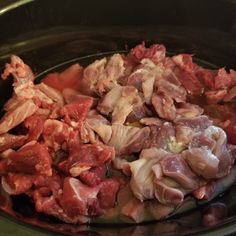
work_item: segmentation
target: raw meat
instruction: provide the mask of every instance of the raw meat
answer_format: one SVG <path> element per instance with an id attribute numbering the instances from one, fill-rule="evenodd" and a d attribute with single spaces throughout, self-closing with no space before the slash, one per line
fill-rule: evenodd
<path id="1" fill-rule="evenodd" d="M 36 85 L 34 73 L 18 56 L 12 56 L 2 75 L 3 80 L 13 75 L 13 94 L 4 106 L 4 112 L 0 122 L 0 173 L 3 190 L 9 195 L 27 194 L 34 202 L 36 211 L 53 216 L 67 223 L 83 224 L 91 222 L 120 222 L 139 223 L 143 221 L 163 219 L 178 212 L 180 208 L 190 207 L 188 199 L 210 200 L 225 190 L 235 181 L 236 133 L 236 107 L 233 102 L 236 95 L 236 71 L 232 70 L 227 71 L 223 68 L 216 70 L 206 69 L 194 63 L 192 54 L 181 54 L 170 57 L 166 55 L 166 48 L 161 44 L 155 44 L 147 48 L 143 42 L 134 48 L 126 55 L 117 53 L 108 57 L 97 60 L 84 68 L 78 64 L 73 65 L 61 72 L 55 72 L 47 75 Z M 215 205 L 206 210 L 203 220 L 204 225 L 213 225 L 225 214 L 223 206 Z M 219 208 L 220 214 L 215 213 Z"/>

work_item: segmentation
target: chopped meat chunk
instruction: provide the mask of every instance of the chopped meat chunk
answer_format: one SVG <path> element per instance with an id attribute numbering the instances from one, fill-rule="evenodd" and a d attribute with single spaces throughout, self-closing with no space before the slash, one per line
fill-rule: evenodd
<path id="1" fill-rule="evenodd" d="M 10 194 L 11 195 L 16 195 L 20 194 L 25 193 L 30 189 L 33 184 L 35 176 L 18 174 L 14 173 L 10 173 L 5 176 L 2 177 L 2 186 L 6 192 Z"/>
<path id="2" fill-rule="evenodd" d="M 131 50 L 130 55 L 135 62 L 140 62 L 143 58 L 147 58 L 150 59 L 156 64 L 163 60 L 165 57 L 166 50 L 164 46 L 164 45 L 159 44 L 155 44 L 150 47 L 151 48 L 146 48 L 144 42 L 143 43 L 138 45 L 134 48 Z"/>
<path id="3" fill-rule="evenodd" d="M 28 117 L 32 115 L 36 112 L 37 108 L 37 107 L 32 100 L 25 100 L 27 101 L 23 101 L 19 104 L 18 105 L 16 109 L 8 111 L 1 119 L 0 122 L 0 134 L 6 133 L 7 132 L 18 125 L 22 122 Z"/>
<path id="4" fill-rule="evenodd" d="M 207 179 L 211 179 L 216 177 L 217 171 L 218 173 L 219 160 L 211 151 L 205 148 L 192 148 L 184 153 L 185 159 L 194 171 L 196 173 L 201 176 L 202 176 Z"/>
<path id="5" fill-rule="evenodd" d="M 69 152 L 69 158 L 63 162 L 59 164 L 59 166 L 65 173 L 70 172 L 71 176 L 76 177 L 78 176 L 85 171 L 89 170 L 94 167 L 98 167 L 103 165 L 106 163 L 110 162 L 114 157 L 114 149 L 111 147 L 103 145 L 93 144 L 83 144 L 73 143 L 70 145 Z"/>
<path id="6" fill-rule="evenodd" d="M 175 130 L 173 125 L 169 122 L 166 122 L 160 126 L 151 126 L 150 129 L 150 133 L 149 138 L 145 140 L 144 147 L 145 148 L 154 147 L 161 148 L 169 151 L 170 145 L 174 140 L 175 138 Z"/>
<path id="7" fill-rule="evenodd" d="M 235 86 L 231 88 L 228 92 L 227 94 L 227 90 L 220 90 L 222 91 L 226 91 L 224 95 L 226 96 L 223 96 L 222 94 L 222 99 L 226 102 L 228 102 L 234 99 L 236 95 L 236 86 Z"/>
<path id="8" fill-rule="evenodd" d="M 56 151 L 60 149 L 64 142 L 68 141 L 70 137 L 70 130 L 68 125 L 63 122 L 56 120 L 50 119 L 48 119 L 44 122 L 43 127 L 43 138 L 46 145 Z"/>
<path id="9" fill-rule="evenodd" d="M 204 90 L 204 86 L 202 84 L 198 79 L 194 72 L 186 71 L 185 69 L 176 67 L 178 68 L 176 68 L 174 69 L 174 73 L 184 87 L 188 93 L 189 94 L 197 95 L 201 95 L 202 94 Z"/>
<path id="10" fill-rule="evenodd" d="M 177 188 L 173 188 L 168 186 L 169 185 L 164 184 L 163 181 L 157 180 L 155 182 L 156 187 L 156 191 L 155 195 L 158 200 L 163 204 L 172 205 L 179 205 L 183 202 L 184 198 L 184 195 L 182 191 Z"/>
<path id="11" fill-rule="evenodd" d="M 149 149 L 145 149 L 141 152 L 140 157 L 139 159 L 130 163 L 130 167 L 132 175 L 130 185 L 131 183 L 131 188 L 134 194 L 139 200 L 143 201 L 146 199 L 153 199 L 155 195 L 155 185 L 154 180 L 155 176 L 153 172 L 152 167 L 168 154 L 167 152 L 161 149 L 153 148 Z M 140 172 L 142 173 L 140 176 Z"/>
<path id="12" fill-rule="evenodd" d="M 64 104 L 64 100 L 62 94 L 57 90 L 53 88 L 42 82 L 43 83 L 41 83 L 35 86 L 39 89 L 39 90 L 45 94 L 51 99 L 55 102 L 56 102 L 58 106 L 62 107 Z"/>
<path id="13" fill-rule="evenodd" d="M 176 117 L 176 107 L 174 106 L 174 102 L 172 98 L 165 94 L 166 93 L 159 92 L 158 94 L 154 93 L 152 96 L 152 104 L 156 112 L 159 116 L 159 117 L 163 118 L 167 120 L 171 120 L 171 121 L 175 119 Z"/>
<path id="14" fill-rule="evenodd" d="M 93 115 L 95 116 L 88 117 L 86 120 L 86 125 L 98 134 L 104 143 L 108 143 L 111 138 L 112 133 L 112 129 L 108 122 L 103 116 L 99 115 Z"/>
<path id="15" fill-rule="evenodd" d="M 227 92 L 226 88 L 221 90 L 217 90 L 209 91 L 205 92 L 205 94 L 207 101 L 208 104 L 214 104 L 226 99 L 226 100 L 230 98 L 231 101 L 232 98 L 230 94 L 226 96 Z"/>
<path id="16" fill-rule="evenodd" d="M 198 180 L 196 175 L 192 172 L 190 168 L 183 158 L 179 155 L 170 155 L 166 157 L 160 162 L 163 174 L 173 179 L 182 186 L 186 189 L 193 190 L 197 188 L 199 184 L 199 180 Z"/>
<path id="17" fill-rule="evenodd" d="M 1 173 L 5 174 L 9 172 L 16 173 L 29 174 L 33 175 L 36 173 L 44 175 L 49 176 L 52 174 L 51 163 L 51 158 L 45 146 L 38 143 L 34 143 L 36 144 L 26 146 L 15 152 L 10 153 L 7 158 L 1 161 L 0 162 L 0 173 Z"/>
<path id="18" fill-rule="evenodd" d="M 117 86 L 107 93 L 99 104 L 97 108 L 102 114 L 107 114 L 112 113 L 112 123 L 118 123 L 123 124 L 126 120 L 127 116 L 137 107 L 141 107 L 143 103 L 140 97 L 136 88 L 132 86 L 128 86 L 120 87 L 122 86 Z"/>
<path id="19" fill-rule="evenodd" d="M 76 101 L 66 105 L 60 110 L 61 115 L 68 121 L 73 121 L 80 122 L 84 120 L 85 119 L 88 112 L 92 105 L 93 100 L 90 98 L 84 98 L 80 97 L 82 98 L 76 100 Z"/>
<path id="20" fill-rule="evenodd" d="M 70 217 L 74 217 L 78 215 L 91 216 L 101 215 L 103 211 L 110 208 L 114 206 L 115 200 L 116 195 L 119 188 L 119 183 L 113 179 L 109 179 L 103 182 L 99 185 L 95 187 L 89 187 L 83 184 L 78 180 L 74 178 L 67 177 L 64 181 L 63 188 L 63 193 L 62 197 L 60 201 L 62 206 L 64 210 Z"/>
<path id="21" fill-rule="evenodd" d="M 119 77 L 123 76 L 125 68 L 124 67 L 124 61 L 120 54 L 115 54 L 108 60 L 105 58 L 98 60 L 86 67 L 84 71 L 84 80 L 89 84 L 90 90 L 91 90 L 101 96 L 102 95 L 106 92 L 107 92 L 115 86 L 117 85 L 117 81 Z"/>
<path id="22" fill-rule="evenodd" d="M 32 71 L 29 66 L 22 61 L 18 56 L 13 55 L 11 58 L 11 62 L 10 64 L 6 64 L 4 72 L 2 75 L 2 78 L 5 79 L 11 74 L 13 75 L 14 79 L 14 86 L 25 83 L 27 81 L 33 81 L 35 77 L 34 76 Z"/>
<path id="23" fill-rule="evenodd" d="M 0 151 L 2 152 L 10 148 L 16 148 L 20 147 L 24 144 L 27 139 L 27 136 L 23 135 L 14 135 L 7 133 L 0 135 Z"/>
<path id="24" fill-rule="evenodd" d="M 140 128 L 136 127 L 126 126 L 119 124 L 113 124 L 112 127 L 112 134 L 111 138 L 107 144 L 108 145 L 110 146 L 114 146 L 116 154 L 116 155 L 120 156 L 121 155 L 126 155 L 131 153 L 138 152 L 143 148 L 144 142 L 149 136 L 150 130 L 148 127 Z"/>
<path id="25" fill-rule="evenodd" d="M 182 118 L 192 118 L 197 117 L 201 115 L 202 115 L 204 110 L 200 107 L 198 105 L 187 103 L 183 103 L 185 104 L 181 104 L 181 106 L 177 108 L 176 114 L 177 112 L 177 117 L 176 117 L 177 119 Z"/>
<path id="26" fill-rule="evenodd" d="M 27 141 L 29 142 L 33 140 L 38 140 L 43 131 L 43 127 L 44 125 L 43 121 L 40 117 L 36 115 L 32 115 L 24 120 L 24 125 L 28 130 L 28 139 Z"/>
<path id="27" fill-rule="evenodd" d="M 42 81 L 47 85 L 53 88 L 59 90 L 57 91 L 62 91 L 66 88 L 71 88 L 77 90 L 81 90 L 85 89 L 83 87 L 82 80 L 83 68 L 78 64 L 74 64 L 62 72 L 60 73 L 51 73 L 44 77 Z"/>
<path id="28" fill-rule="evenodd" d="M 120 184 L 117 179 L 113 178 L 109 178 L 101 183 L 100 188 L 100 190 L 97 197 L 98 197 L 99 204 L 102 209 L 109 209 L 113 207 L 114 207 L 116 200 L 116 196 L 118 191 L 120 187 Z"/>
<path id="29" fill-rule="evenodd" d="M 91 169 L 83 171 L 79 176 L 80 176 L 80 180 L 87 185 L 93 187 L 99 184 L 103 181 L 105 180 L 106 174 L 107 169 L 105 165 L 99 165 L 101 166 L 91 168 Z"/>

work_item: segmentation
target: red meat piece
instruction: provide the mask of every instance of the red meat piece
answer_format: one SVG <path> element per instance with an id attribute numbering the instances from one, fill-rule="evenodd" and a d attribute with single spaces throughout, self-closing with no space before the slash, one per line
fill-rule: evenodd
<path id="1" fill-rule="evenodd" d="M 114 148 L 109 146 L 94 144 L 86 144 L 82 145 L 77 143 L 73 143 L 70 147 L 69 152 L 69 156 L 68 160 L 64 161 L 59 164 L 59 166 L 65 173 L 70 172 L 70 174 L 74 177 L 79 176 L 83 171 L 88 170 L 93 167 L 98 167 L 107 163 L 112 159 L 114 158 Z"/>
<path id="2" fill-rule="evenodd" d="M 0 136 L 0 152 L 4 151 L 10 148 L 15 149 L 13 148 L 17 148 L 23 145 L 27 139 L 27 136 L 23 135 L 14 135 L 6 133 L 1 135 Z"/>
<path id="3" fill-rule="evenodd" d="M 224 129 L 227 135 L 228 142 L 232 144 L 236 144 L 236 122 L 232 122 L 225 128 Z"/>
<path id="4" fill-rule="evenodd" d="M 5 174 L 9 172 L 16 173 L 29 174 L 33 175 L 38 174 L 49 176 L 52 174 L 51 163 L 51 158 L 45 146 L 38 143 L 35 143 L 35 144 L 24 147 L 21 149 L 15 152 L 10 153 L 7 159 L 2 160 L 0 163 L 0 172 L 1 174 Z"/>
<path id="5" fill-rule="evenodd" d="M 198 78 L 195 74 L 194 72 L 189 72 L 183 69 L 179 68 L 175 68 L 174 72 L 176 76 L 177 76 L 179 80 L 187 91 L 189 93 L 195 95 L 199 95 L 203 93 L 204 87 L 201 83 Z"/>
<path id="6" fill-rule="evenodd" d="M 28 142 L 34 140 L 38 140 L 43 131 L 43 121 L 40 117 L 36 115 L 31 115 L 33 116 L 28 117 L 24 122 L 25 127 L 28 129 Z"/>
<path id="7" fill-rule="evenodd" d="M 62 207 L 66 214 L 67 214 L 72 217 L 73 217 L 79 214 L 80 215 L 88 215 L 91 211 L 93 214 L 91 215 L 95 215 L 101 212 L 97 199 L 97 195 L 99 191 L 99 186 L 91 188 L 81 183 L 78 179 L 68 177 L 64 179 L 63 190 L 63 194 L 60 202 Z"/>
<path id="8" fill-rule="evenodd" d="M 64 117 L 66 121 L 70 121 L 72 120 L 77 122 L 82 121 L 86 118 L 87 114 L 91 107 L 93 103 L 93 99 L 90 97 L 80 97 L 75 101 L 71 103 L 66 105 L 60 110 L 60 114 Z"/>
<path id="9" fill-rule="evenodd" d="M 146 48 L 145 45 L 144 41 L 143 43 L 138 45 L 134 48 L 133 48 L 128 56 L 129 57 L 133 59 L 133 61 L 138 62 L 140 62 L 143 58 L 147 58 L 151 59 L 154 63 L 157 63 L 161 61 L 165 58 L 166 48 L 161 44 L 153 44 L 150 48 Z"/>
<path id="10" fill-rule="evenodd" d="M 110 178 L 101 183 L 101 185 L 100 190 L 98 194 L 98 198 L 99 204 L 102 209 L 109 209 L 113 207 L 114 207 L 116 201 L 116 197 L 119 189 L 120 188 L 120 184 L 117 179 L 113 178 Z"/>
<path id="11" fill-rule="evenodd" d="M 119 184 L 118 180 L 111 178 L 106 180 L 99 185 L 95 187 L 89 187 L 81 183 L 78 179 L 67 177 L 64 181 L 63 190 L 63 194 L 60 202 L 63 209 L 68 216 L 73 217 L 77 215 L 93 216 L 97 216 L 103 214 L 105 209 L 113 208 L 116 200 L 116 196 L 118 192 L 120 184 Z"/>
<path id="12" fill-rule="evenodd" d="M 104 164 L 103 166 L 95 167 L 90 169 L 90 170 L 82 172 L 80 175 L 80 180 L 87 185 L 93 187 L 97 185 L 103 181 L 105 180 L 106 172 L 106 167 Z"/>
<path id="13" fill-rule="evenodd" d="M 75 64 L 60 73 L 50 73 L 41 81 L 48 85 L 60 91 L 62 91 L 66 88 L 71 88 L 76 90 L 80 90 L 82 85 L 80 84 L 82 83 L 83 69 L 79 64 Z"/>
<path id="14" fill-rule="evenodd" d="M 12 173 L 10 173 L 7 175 L 2 177 L 2 186 L 7 193 L 11 195 L 16 195 L 21 194 L 26 192 L 30 189 L 33 184 L 35 177 L 35 176 L 28 175 L 24 175 Z"/>

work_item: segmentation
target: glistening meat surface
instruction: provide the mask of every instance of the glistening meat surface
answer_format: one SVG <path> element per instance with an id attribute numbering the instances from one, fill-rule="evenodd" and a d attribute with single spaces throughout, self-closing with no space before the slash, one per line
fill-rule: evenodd
<path id="1" fill-rule="evenodd" d="M 235 181 L 236 133 L 236 108 L 233 102 L 236 95 L 236 71 L 232 70 L 227 71 L 223 68 L 216 70 L 206 69 L 194 63 L 191 54 L 181 54 L 170 57 L 166 55 L 165 45 L 155 44 L 147 48 L 142 42 L 125 55 L 117 53 L 108 57 L 97 60 L 83 68 L 78 64 L 72 65 L 64 71 L 49 74 L 38 84 L 34 83 L 35 77 L 31 69 L 18 56 L 12 56 L 2 75 L 3 80 L 13 76 L 13 94 L 3 107 L 5 111 L 0 121 L 0 172 L 2 189 L 9 195 L 27 194 L 34 202 L 36 211 L 53 216 L 67 223 L 77 223 L 82 224 L 90 222 L 109 223 L 122 222 L 135 223 L 166 218 L 185 205 L 188 199 L 209 200 L 228 188 Z"/>

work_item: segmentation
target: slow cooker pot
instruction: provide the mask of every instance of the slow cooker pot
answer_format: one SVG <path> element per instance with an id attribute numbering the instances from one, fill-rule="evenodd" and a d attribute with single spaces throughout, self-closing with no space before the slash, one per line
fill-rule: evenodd
<path id="1" fill-rule="evenodd" d="M 97 58 L 116 52 L 124 52 L 144 40 L 148 46 L 153 43 L 163 43 L 170 54 L 181 53 L 191 53 L 202 62 L 204 66 L 215 68 L 223 67 L 236 69 L 236 0 L 230 0 L 199 0 L 165 0 L 128 1 L 102 0 L 98 1 L 92 0 L 70 0 L 66 1 L 50 0 L 0 0 L 0 67 L 2 72 L 5 63 L 9 60 L 10 55 L 16 54 L 23 58 L 32 68 L 39 80 L 46 73 L 56 70 L 60 70 L 69 65 L 78 62 L 84 65 Z M 94 225 L 89 227 L 85 226 L 68 225 L 57 222 L 49 217 L 34 214 L 31 206 L 24 197 L 9 198 L 1 193 L 0 235 L 8 235 L 12 234 L 20 236 L 35 235 L 39 236 L 59 234 L 72 235 L 187 235 L 195 234 L 210 235 L 227 235 L 236 233 L 236 204 L 234 200 L 236 195 L 236 187 L 234 184 L 230 189 L 213 201 L 227 204 L 227 216 L 217 225 L 210 227 L 203 227 L 201 223 L 201 217 L 205 207 L 199 206 L 194 210 L 172 218 L 167 221 L 155 222 L 139 225 Z M 0 80 L 0 103 L 1 107 L 11 95 L 12 90 L 9 82 Z M 4 211 L 5 207 L 10 201 L 12 205 L 11 211 Z"/>

